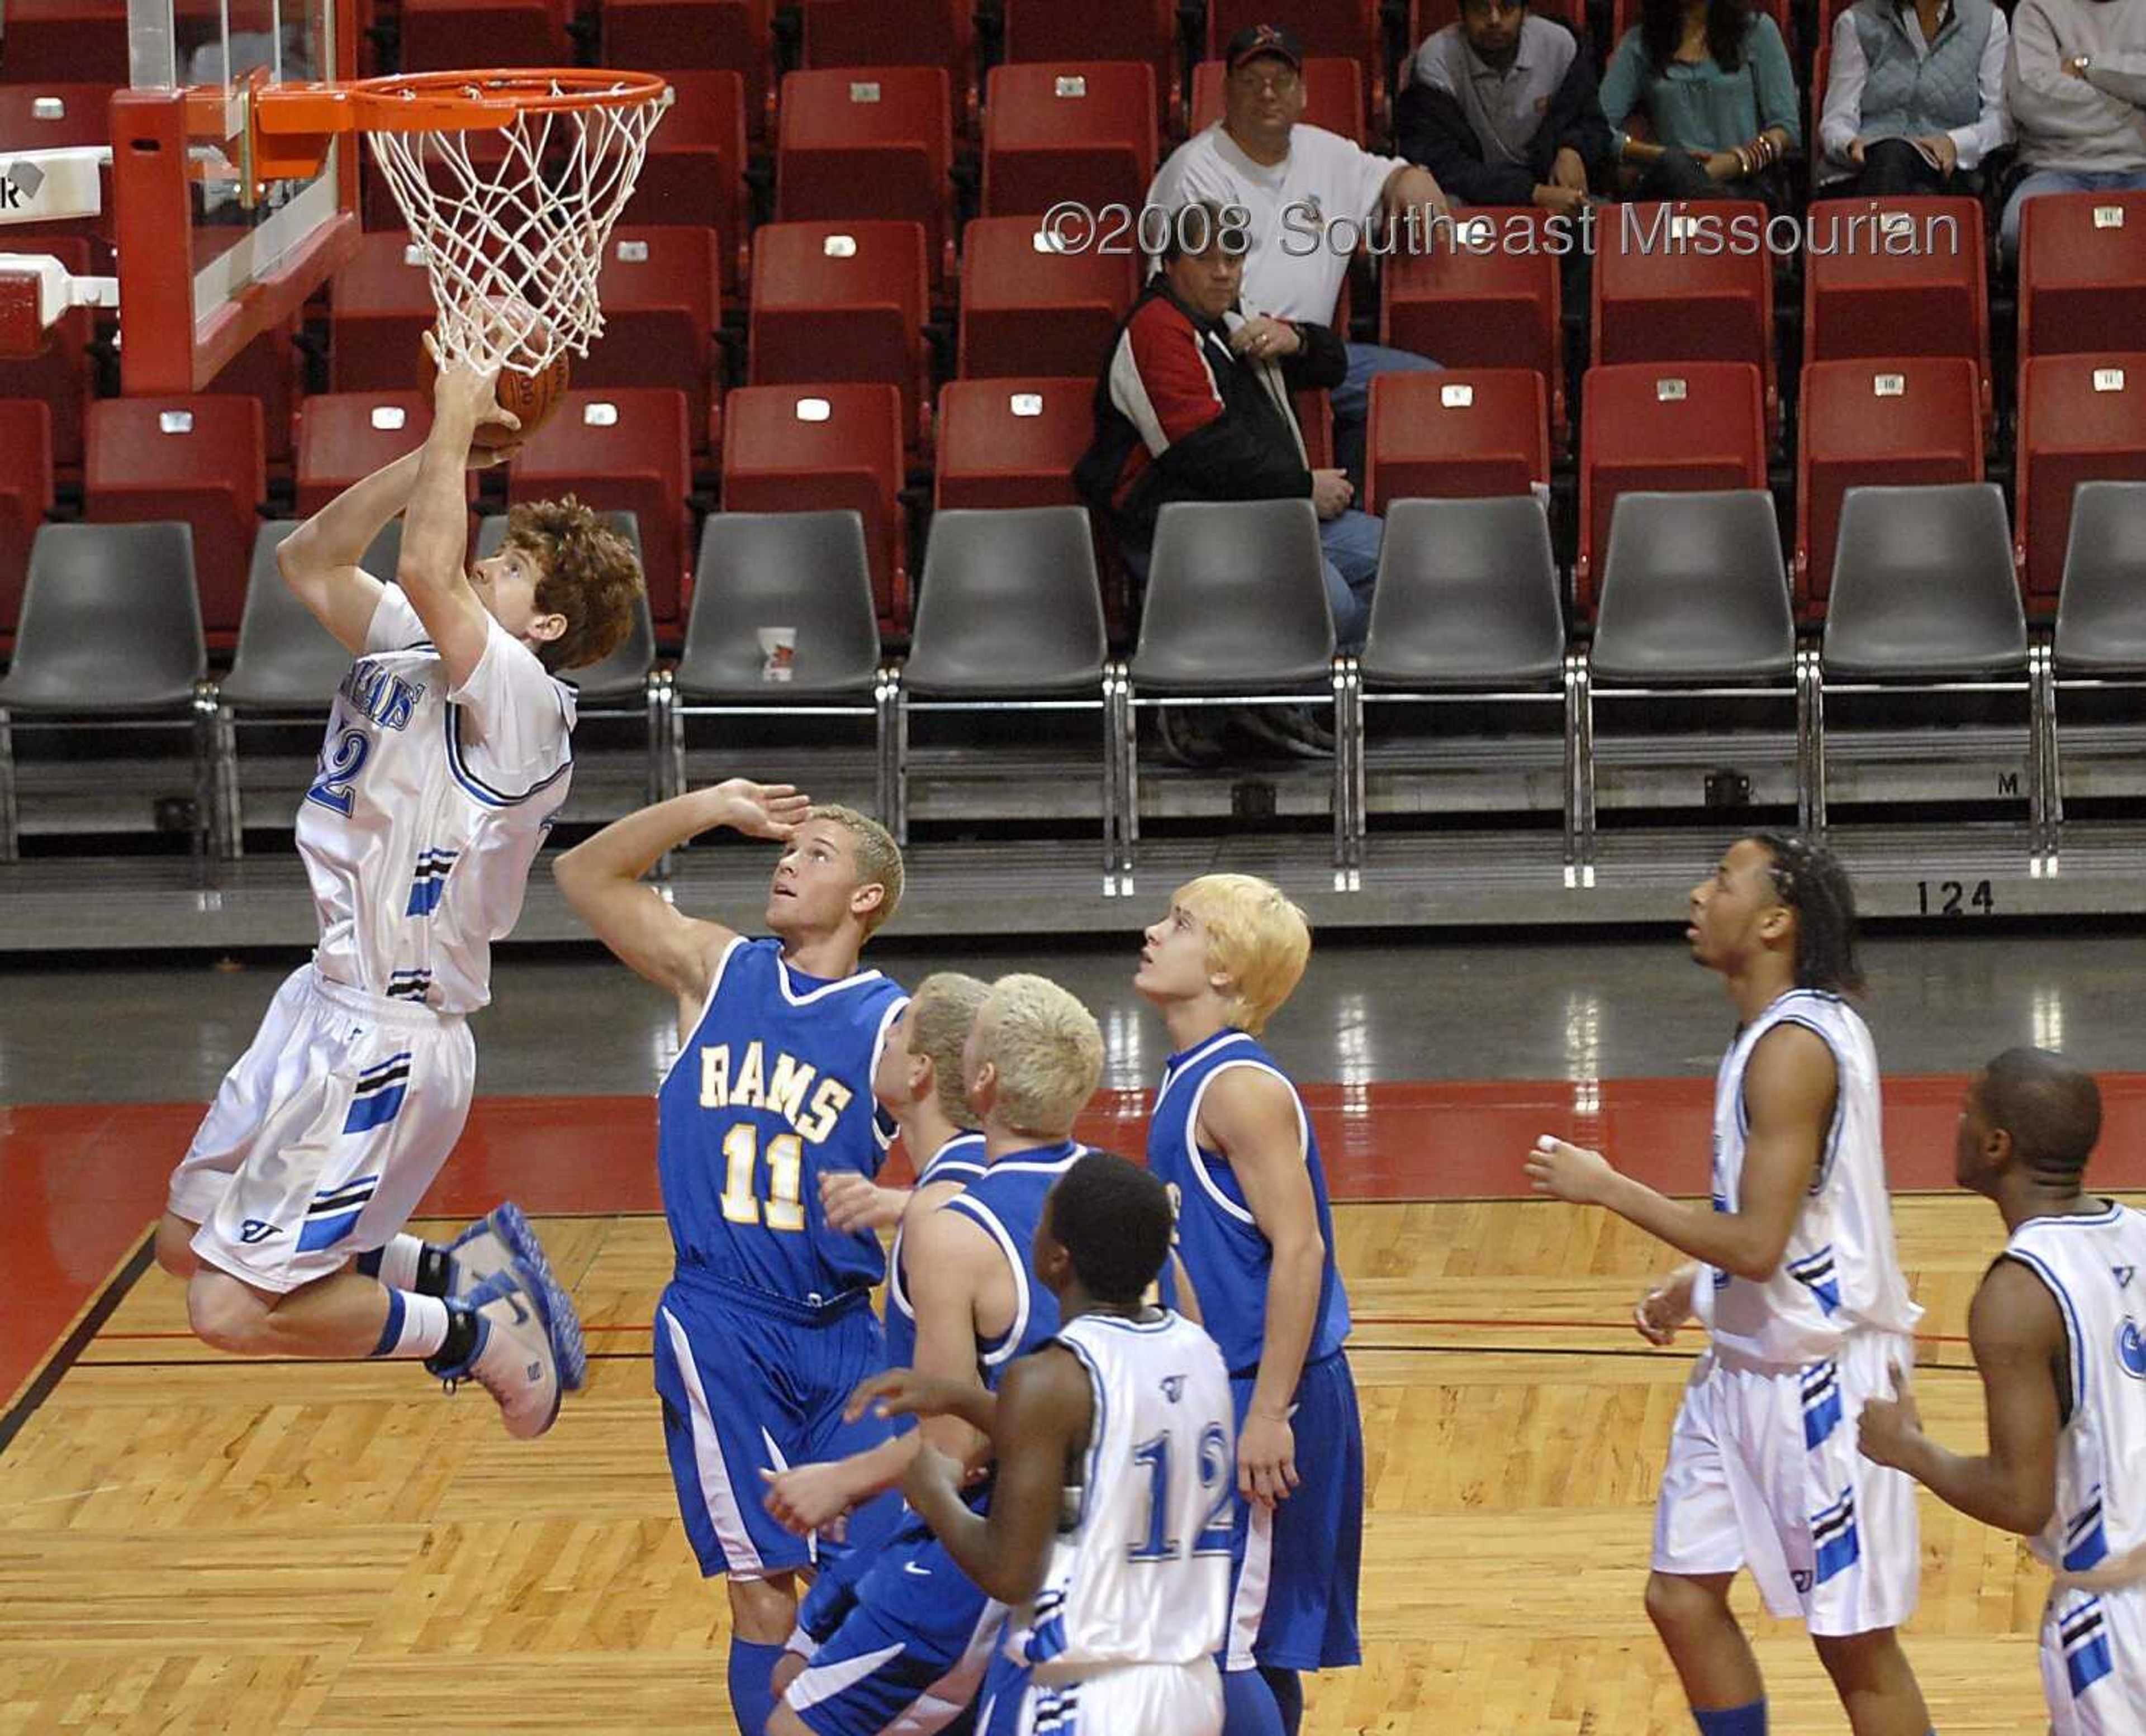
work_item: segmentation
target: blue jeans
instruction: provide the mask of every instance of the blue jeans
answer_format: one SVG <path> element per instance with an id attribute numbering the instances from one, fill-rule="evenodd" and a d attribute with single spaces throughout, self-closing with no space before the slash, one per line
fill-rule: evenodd
<path id="1" fill-rule="evenodd" d="M 1360 651 L 1364 642 L 1383 538 L 1383 521 L 1378 517 L 1351 508 L 1320 525 L 1324 580 L 1340 651 Z M 1152 550 L 1127 542 L 1121 546 L 1121 557 L 1130 576 L 1144 587 L 1148 579 Z"/>
<path id="2" fill-rule="evenodd" d="M 2000 236 L 2002 253 L 2008 262 L 2017 257 L 2024 202 L 2039 194 L 2058 192 L 2089 192 L 2146 190 L 2146 170 L 2093 172 L 2066 170 L 2039 170 L 2029 174 L 2016 186 L 2007 202 L 2001 220 Z"/>
<path id="3" fill-rule="evenodd" d="M 1377 375 L 1388 372 L 1440 371 L 1441 364 L 1419 355 L 1382 345 L 1347 344 L 1347 373 L 1343 383 L 1331 392 L 1335 466 L 1345 471 L 1361 494 L 1364 486 L 1370 381 Z"/>

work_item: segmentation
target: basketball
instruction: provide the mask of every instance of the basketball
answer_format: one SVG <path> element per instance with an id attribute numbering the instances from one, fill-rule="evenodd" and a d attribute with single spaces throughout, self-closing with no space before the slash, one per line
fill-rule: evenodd
<path id="1" fill-rule="evenodd" d="M 510 356 L 498 374 L 494 394 L 500 407 L 519 419 L 518 430 L 495 422 L 481 423 L 472 437 L 472 446 L 487 450 L 526 441 L 557 409 L 568 387 L 571 370 L 567 356 L 563 352 L 546 367 L 534 369 L 519 365 L 521 358 L 535 357 L 535 347 L 527 342 Z M 517 316 L 517 325 L 526 325 L 535 337 L 544 333 L 541 319 L 527 304 L 503 296 L 487 298 L 507 317 Z"/>

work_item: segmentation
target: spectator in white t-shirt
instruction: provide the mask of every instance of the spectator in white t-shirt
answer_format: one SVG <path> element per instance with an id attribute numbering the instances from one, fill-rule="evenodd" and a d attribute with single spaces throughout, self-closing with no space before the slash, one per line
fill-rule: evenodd
<path id="1" fill-rule="evenodd" d="M 1376 220 L 1405 224 L 1398 238 L 1401 247 L 1428 247 L 1448 211 L 1445 195 L 1431 172 L 1399 158 L 1374 155 L 1340 135 L 1300 122 L 1305 106 L 1301 51 L 1293 34 L 1260 24 L 1239 32 L 1226 46 L 1224 117 L 1188 140 L 1165 161 L 1146 194 L 1148 206 L 1170 213 L 1200 199 L 1241 207 L 1250 215 L 1250 250 L 1243 275 L 1244 312 L 1333 327 L 1350 257 Z M 1361 486 L 1370 381 L 1380 372 L 1435 369 L 1432 360 L 1386 347 L 1350 343 L 1347 377 L 1332 394 L 1337 463 Z"/>

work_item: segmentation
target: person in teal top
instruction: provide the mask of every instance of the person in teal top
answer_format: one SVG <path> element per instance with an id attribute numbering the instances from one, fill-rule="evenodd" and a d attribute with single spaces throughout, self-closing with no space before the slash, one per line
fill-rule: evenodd
<path id="1" fill-rule="evenodd" d="M 1644 0 L 1640 22 L 1624 34 L 1614 52 L 1600 89 L 1603 108 L 1614 137 L 1618 158 L 1640 171 L 1635 196 L 1643 199 L 1756 198 L 1773 203 L 1770 169 L 1795 151 L 1799 143 L 1795 82 L 1781 34 L 1770 16 L 1752 13 L 1744 0 Z M 1656 142 L 1631 138 L 1624 129 L 1634 111 L 1644 108 Z"/>

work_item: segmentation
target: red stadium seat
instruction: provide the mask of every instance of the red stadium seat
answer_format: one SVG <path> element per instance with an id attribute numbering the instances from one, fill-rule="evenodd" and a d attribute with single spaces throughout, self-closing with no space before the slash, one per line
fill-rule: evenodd
<path id="1" fill-rule="evenodd" d="M 329 282 L 331 382 L 335 392 L 382 392 L 428 388 L 431 370 L 422 347 L 422 335 L 436 324 L 437 311 L 422 253 L 405 232 L 363 234 L 355 254 Z"/>
<path id="2" fill-rule="evenodd" d="M 83 463 L 86 416 L 94 383 L 89 348 L 93 335 L 92 311 L 79 307 L 70 310 L 52 327 L 46 350 L 32 360 L 0 362 L 0 397 L 41 400 L 49 409 L 52 460 L 58 471 L 77 475 Z M 0 249 L 50 253 L 72 274 L 86 274 L 92 269 L 91 243 L 79 236 L 56 236 L 31 242 L 0 231 Z"/>
<path id="3" fill-rule="evenodd" d="M 1182 110 L 1178 62 L 1178 7 L 1175 0 L 1001 0 L 1004 57 L 1007 63 L 1097 60 L 1139 62 L 1155 68 L 1159 114 L 1165 127 L 1174 132 Z"/>
<path id="4" fill-rule="evenodd" d="M 1054 247 L 1032 217 L 974 218 L 963 232 L 957 373 L 965 379 L 1035 374 L 1094 377 L 1104 363 L 1114 333 L 1138 291 L 1140 262 L 1136 252 L 1106 253 L 1095 247 L 1071 252 Z"/>
<path id="5" fill-rule="evenodd" d="M 1305 445 L 1307 467 L 1313 470 L 1334 468 L 1334 429 L 1330 393 L 1321 388 L 1305 388 L 1292 393 L 1292 406 Z"/>
<path id="6" fill-rule="evenodd" d="M 915 447 L 928 443 L 930 413 L 929 364 L 921 329 L 930 312 L 923 229 L 912 221 L 776 222 L 757 231 L 752 267 L 749 379 L 754 385 L 807 385 L 832 382 L 885 382 L 902 392 L 906 441 Z"/>
<path id="7" fill-rule="evenodd" d="M 1541 375 L 1526 369 L 1458 369 L 1434 373 L 1391 373 L 1375 378 L 1371 387 L 1364 510 L 1382 515 L 1395 500 L 1415 497 L 1482 497 L 1531 493 L 1536 485 L 1548 486 L 1550 472 L 1546 395 Z"/>
<path id="8" fill-rule="evenodd" d="M 691 549 L 689 506 L 691 464 L 686 396 L 676 390 L 640 387 L 606 391 L 571 390 L 557 412 L 533 434 L 509 466 L 508 498 L 513 501 L 551 498 L 569 492 L 597 510 L 632 511 L 639 525 L 650 610 L 659 628 L 675 631 L 681 622 L 686 573 Z"/>
<path id="9" fill-rule="evenodd" d="M 97 401 L 91 406 L 87 432 L 84 508 L 87 521 L 107 523 L 181 519 L 191 523 L 204 626 L 212 635 L 236 633 L 242 610 L 246 581 L 266 483 L 261 406 L 252 399 L 227 394 L 186 397 L 140 397 Z"/>
<path id="10" fill-rule="evenodd" d="M 911 220 L 924 225 L 934 285 L 951 277 L 954 263 L 951 115 L 948 81 L 943 67 L 885 67 L 791 73 L 783 79 L 777 156 L 777 220 L 787 222 L 876 217 Z"/>
<path id="11" fill-rule="evenodd" d="M 610 67 L 736 71 L 741 77 L 747 127 L 756 139 L 767 137 L 773 130 L 776 96 L 774 45 L 771 26 L 771 0 L 602 0 L 599 63 Z"/>
<path id="12" fill-rule="evenodd" d="M 2017 453 L 2015 533 L 2018 558 L 2030 605 L 2054 606 L 2061 586 L 2075 487 L 2083 481 L 2146 481 L 2146 352 L 2105 352 L 2029 357 L 2022 366 Z"/>
<path id="13" fill-rule="evenodd" d="M 9 0 L 5 16 L 4 54 L 0 54 L 0 82 L 28 84 L 77 81 L 117 87 L 131 82 L 127 0 Z"/>
<path id="14" fill-rule="evenodd" d="M 1916 197 L 1896 200 L 1822 202 L 1811 208 L 1805 256 L 1804 353 L 1807 362 L 1928 356 L 1961 356 L 1974 362 L 1985 412 L 1990 407 L 1990 367 L 1983 217 L 1979 202 L 1972 198 Z"/>
<path id="15" fill-rule="evenodd" d="M 1378 0 L 1210 0 L 1207 8 L 1207 58 L 1220 60 L 1231 37 L 1245 27 L 1265 24 L 1287 30 L 1295 36 L 1305 56 L 1349 59 L 1372 71 L 1372 127 L 1383 133 L 1387 112 L 1385 51 Z"/>
<path id="16" fill-rule="evenodd" d="M 1302 73 L 1307 98 L 1302 121 L 1363 144 L 1366 137 L 1362 67 L 1354 60 L 1330 57 L 1307 57 Z M 1193 66 L 1190 131 L 1196 133 L 1222 117 L 1225 108 L 1225 68 L 1220 60 L 1202 60 Z"/>
<path id="17" fill-rule="evenodd" d="M 1580 542 L 1575 574 L 1575 601 L 1582 612 L 1591 612 L 1595 571 L 1608 546 L 1610 517 L 1617 496 L 1626 491 L 1707 491 L 1765 487 L 1766 431 L 1760 372 L 1750 363 L 1702 361 L 1591 367 L 1584 379 L 1580 481 Z"/>
<path id="18" fill-rule="evenodd" d="M 1797 525 L 1793 581 L 1799 611 L 1820 613 L 1829 593 L 1842 499 L 1846 489 L 1862 485 L 1915 485 L 1981 481 L 1984 473 L 1981 381 L 1970 358 L 1961 356 L 1909 356 L 1875 360 L 1821 361 L 1804 368 L 1800 402 Z"/>
<path id="19" fill-rule="evenodd" d="M 1599 364 L 1703 361 L 1746 362 L 1760 368 L 1769 429 L 1778 433 L 1779 409 L 1775 374 L 1772 259 L 1763 244 L 1767 208 L 1754 200 L 1697 202 L 1641 202 L 1604 210 L 1597 222 L 1593 282 L 1593 359 Z"/>
<path id="20" fill-rule="evenodd" d="M 430 394 L 412 391 L 316 394 L 305 399 L 299 410 L 295 472 L 295 505 L 299 517 L 311 516 L 353 483 L 421 445 L 433 420 Z M 474 495 L 478 472 L 471 471 L 470 491 Z"/>
<path id="21" fill-rule="evenodd" d="M 215 376 L 211 384 L 214 392 L 252 397 L 262 405 L 265 458 L 271 469 L 281 475 L 292 462 L 296 414 L 302 392 L 302 357 L 298 344 L 301 321 L 297 317 L 255 338 Z"/>
<path id="22" fill-rule="evenodd" d="M 487 67 L 548 67 L 572 65 L 574 51 L 567 32 L 568 12 L 554 0 L 402 0 L 400 19 L 401 63 L 403 72 L 449 70 L 467 66 L 481 46 L 481 60 Z"/>
<path id="23" fill-rule="evenodd" d="M 983 212 L 991 216 L 1040 215 L 1062 201 L 1078 202 L 1093 210 L 1116 202 L 1135 216 L 1158 162 L 1158 132 L 1152 69 L 1139 63 L 1079 61 L 1000 66 L 990 73 L 983 137 Z"/>
<path id="24" fill-rule="evenodd" d="M 914 0 L 896 7 L 882 0 L 801 0 L 801 67 L 811 69 L 900 65 L 941 66 L 947 71 L 963 132 L 973 134 L 978 102 L 973 0 Z"/>
<path id="25" fill-rule="evenodd" d="M 811 387 L 746 387 L 728 396 L 723 433 L 722 504 L 729 513 L 856 509 L 863 516 L 881 621 L 890 627 L 906 624 L 908 613 L 905 511 L 898 497 L 903 478 L 901 406 L 898 389 L 884 384 L 838 384 Z"/>
<path id="26" fill-rule="evenodd" d="M 696 70 L 666 72 L 676 96 L 674 105 L 654 132 L 629 210 L 636 224 L 711 227 L 718 233 L 721 288 L 733 297 L 745 282 L 751 210 L 743 173 L 747 162 L 746 107 L 741 76 L 731 70 Z"/>
<path id="27" fill-rule="evenodd" d="M 603 392 L 630 387 L 676 387 L 686 393 L 691 437 L 696 451 L 712 450 L 718 385 L 714 331 L 721 319 L 717 236 L 712 230 L 659 227 L 619 227 L 608 240 L 597 283 L 606 327 L 586 357 L 572 361 L 572 385 Z"/>
<path id="28" fill-rule="evenodd" d="M 0 150 L 16 151 L 105 146 L 110 140 L 109 106 L 114 87 L 103 83 L 40 82 L 0 82 Z M 110 272 L 112 198 L 109 167 L 101 171 L 105 212 L 98 217 L 7 226 L 0 233 L 0 251 L 29 253 L 48 251 L 47 241 L 61 237 L 87 240 L 98 272 Z"/>
<path id="29" fill-rule="evenodd" d="M 1093 436 L 1093 377 L 982 378 L 949 382 L 941 392 L 934 501 L 937 508 L 1008 508 L 1080 504 L 1071 473 Z"/>
<path id="30" fill-rule="evenodd" d="M 32 544 L 38 527 L 53 505 L 54 480 L 49 410 L 35 400 L 0 400 L 0 451 L 7 454 L 7 462 L 0 467 L 0 647 L 12 648 Z"/>
<path id="31" fill-rule="evenodd" d="M 1484 207 L 1470 210 L 1460 244 L 1419 252 L 1403 250 L 1387 261 L 1381 276 L 1380 343 L 1434 357 L 1449 367 L 1530 369 L 1543 376 L 1555 441 L 1560 450 L 1569 443 L 1563 343 L 1560 259 L 1547 250 L 1555 232 L 1546 227 L 1547 213 L 1529 207 Z"/>
<path id="32" fill-rule="evenodd" d="M 2146 192 L 2041 194 L 2022 207 L 2019 281 L 2019 351 L 2021 357 L 2097 352 L 2146 324 Z"/>

